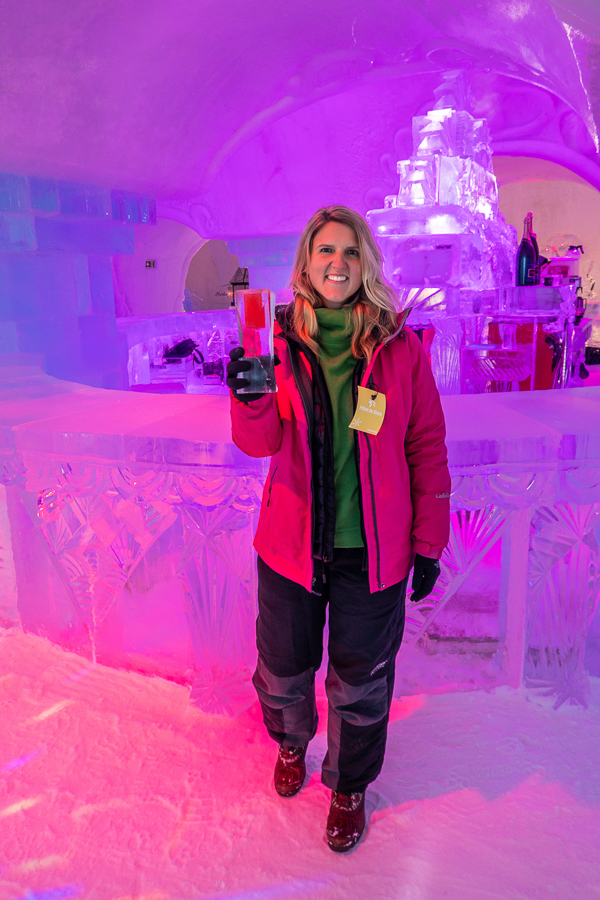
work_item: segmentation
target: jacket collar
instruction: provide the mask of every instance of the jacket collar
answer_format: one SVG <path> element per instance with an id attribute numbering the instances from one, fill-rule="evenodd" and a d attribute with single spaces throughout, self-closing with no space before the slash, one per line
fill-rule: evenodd
<path id="1" fill-rule="evenodd" d="M 372 372 L 375 361 L 383 348 L 399 337 L 403 331 L 409 315 L 412 310 L 411 306 L 400 313 L 398 320 L 398 325 L 395 331 L 375 349 L 370 361 L 363 374 L 361 381 L 362 387 L 367 385 Z"/>

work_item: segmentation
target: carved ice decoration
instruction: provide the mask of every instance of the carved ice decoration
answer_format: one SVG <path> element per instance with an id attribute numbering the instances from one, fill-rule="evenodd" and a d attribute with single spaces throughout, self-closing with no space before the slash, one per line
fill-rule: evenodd
<path id="1" fill-rule="evenodd" d="M 411 307 L 410 327 L 431 330 L 431 367 L 441 394 L 478 393 L 579 385 L 579 369 L 589 325 L 581 322 L 583 310 L 578 300 L 577 285 L 515 287 L 517 235 L 513 226 L 507 224 L 499 209 L 497 184 L 493 169 L 488 123 L 470 114 L 472 106 L 467 73 L 457 70 L 444 73 L 430 111 L 413 119 L 413 154 L 408 160 L 398 160 L 399 192 L 385 198 L 384 208 L 371 210 L 366 214 L 382 253 L 385 274 L 396 290 L 401 309 Z M 517 335 L 517 324 L 526 322 L 528 329 Z M 550 341 L 554 349 L 551 365 L 548 359 Z M 544 342 L 537 340 L 540 328 L 544 333 Z"/>
<path id="2" fill-rule="evenodd" d="M 252 544 L 264 478 L 262 471 L 237 472 L 216 466 L 198 466 L 188 471 L 167 471 L 122 465 L 30 459 L 8 454 L 1 460 L 2 482 L 20 493 L 42 534 L 57 571 L 90 635 L 95 654 L 96 633 L 121 591 L 133 585 L 150 557 L 162 556 L 172 568 L 180 591 L 170 602 L 184 605 L 193 652 L 192 700 L 207 712 L 233 715 L 253 700 L 249 677 L 255 660 L 254 623 L 256 612 L 255 560 Z M 413 668 L 423 640 L 494 547 L 501 545 L 500 638 L 496 654 L 485 667 L 472 669 L 473 686 L 526 683 L 553 697 L 556 703 L 587 704 L 588 684 L 582 661 L 586 639 L 600 596 L 600 469 L 557 462 L 526 470 L 516 464 L 453 467 L 451 540 L 442 560 L 442 576 L 431 597 L 418 604 L 407 603 L 406 633 L 399 657 L 398 675 Z"/>
<path id="3" fill-rule="evenodd" d="M 413 296 L 407 299 L 419 311 L 443 304 L 445 312 L 457 315 L 473 302 L 468 291 L 484 291 L 514 284 L 516 233 L 499 212 L 497 182 L 492 168 L 489 128 L 486 120 L 474 118 L 469 112 L 470 94 L 465 74 L 457 70 L 444 73 L 442 84 L 434 92 L 433 108 L 424 115 L 413 117 L 413 156 L 396 164 L 400 180 L 398 194 L 386 197 L 384 209 L 371 210 L 367 215 L 383 253 L 386 274 L 398 290 L 429 289 L 433 292 L 443 290 L 443 296 Z"/>
<path id="4" fill-rule="evenodd" d="M 146 470 L 133 471 L 123 466 L 28 461 L 22 472 L 7 463 L 4 480 L 37 497 L 37 521 L 63 583 L 88 630 L 95 662 L 97 630 L 125 586 L 136 578 L 136 569 L 160 537 L 173 561 L 188 623 L 193 652 L 194 668 L 191 699 L 207 712 L 233 714 L 252 700 L 250 677 L 255 658 L 253 631 L 256 614 L 255 556 L 251 546 L 264 482 L 254 474 L 221 474 L 215 467 L 198 467 L 189 473 Z"/>

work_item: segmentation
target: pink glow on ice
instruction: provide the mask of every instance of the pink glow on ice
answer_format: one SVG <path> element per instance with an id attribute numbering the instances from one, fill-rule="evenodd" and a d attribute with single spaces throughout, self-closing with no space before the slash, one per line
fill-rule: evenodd
<path id="1" fill-rule="evenodd" d="M 59 866 L 67 861 L 68 857 L 55 854 L 36 859 L 28 859 L 14 866 L 10 869 L 11 875 L 28 875 L 35 872 L 54 867 Z"/>
<path id="2" fill-rule="evenodd" d="M 0 811 L 0 818 L 6 818 L 14 815 L 22 811 L 30 809 L 39 803 L 43 799 L 40 797 L 30 797 L 16 802 L 1 810 Z"/>
<path id="3" fill-rule="evenodd" d="M 398 721 L 409 717 L 424 707 L 427 701 L 427 695 L 423 694 L 417 694 L 392 700 L 390 712 L 390 722 Z"/>
<path id="4" fill-rule="evenodd" d="M 308 748 L 309 783 L 292 802 L 279 799 L 271 786 L 275 747 L 265 734 L 257 703 L 235 720 L 208 716 L 189 706 L 186 687 L 97 665 L 84 680 L 70 680 L 81 668 L 81 660 L 42 639 L 17 633 L 0 637 L 0 679 L 8 668 L 15 675 L 2 682 L 3 726 L 0 735 L 0 756 L 6 760 L 27 754 L 25 736 L 45 742 L 48 752 L 2 778 L 2 808 L 13 811 L 2 819 L 0 890 L 10 897 L 60 898 L 77 891 L 88 900 L 156 900 L 277 899 L 293 896 L 330 900 L 346 897 L 476 900 L 493 890 L 496 897 L 550 898 L 560 885 L 563 897 L 588 897 L 597 877 L 600 728 L 600 694 L 595 683 L 590 711 L 565 707 L 557 714 L 541 701 L 507 690 L 405 699 L 395 702 L 384 771 L 367 793 L 369 832 L 355 852 L 341 860 L 327 849 L 323 833 L 330 794 L 320 782 L 319 767 L 325 748 L 325 734 L 320 732 Z M 78 700 L 62 714 L 25 726 L 31 704 L 47 709 L 59 699 Z"/>

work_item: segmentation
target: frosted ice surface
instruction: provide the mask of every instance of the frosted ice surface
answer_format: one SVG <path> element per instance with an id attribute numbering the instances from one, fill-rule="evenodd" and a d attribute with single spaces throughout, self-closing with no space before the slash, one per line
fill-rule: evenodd
<path id="1" fill-rule="evenodd" d="M 133 227 L 124 223 L 111 222 L 104 223 L 92 221 L 86 222 L 49 218 L 38 218 L 35 223 L 39 250 L 47 252 L 63 251 L 69 253 L 111 255 L 122 253 L 134 253 L 134 234 Z"/>
<path id="2" fill-rule="evenodd" d="M 12 543 L 6 496 L 6 488 L 0 482 L 0 627 L 4 627 L 19 624 L 19 616 L 17 606 L 17 591 L 16 576 L 12 551 Z"/>
<path id="3" fill-rule="evenodd" d="M 28 210 L 27 185 L 27 181 L 24 176 L 5 173 L 0 173 L 0 210 L 14 212 L 24 212 Z"/>
<path id="4" fill-rule="evenodd" d="M 128 222 L 142 224 L 156 224 L 156 203 L 153 198 L 125 191 L 113 190 L 111 194 L 112 215 L 113 219 Z"/>
<path id="5" fill-rule="evenodd" d="M 58 187 L 59 201 L 61 213 L 74 216 L 107 219 L 112 217 L 112 212 L 110 196 L 110 192 L 105 188 L 73 182 L 59 182 Z"/>
<path id="6" fill-rule="evenodd" d="M 0 731 L 1 798 L 0 888 L 7 897 L 66 897 L 75 886 L 84 900 L 128 897 L 183 900 L 299 897 L 321 900 L 367 896 L 374 899 L 472 900 L 491 895 L 505 899 L 559 897 L 570 900 L 594 897 L 597 875 L 600 727 L 599 683 L 594 682 L 589 711 L 565 707 L 557 714 L 536 700 L 505 689 L 489 692 L 409 697 L 393 701 L 385 767 L 367 793 L 368 832 L 356 851 L 340 861 L 325 845 L 324 831 L 330 795 L 320 782 L 319 769 L 325 751 L 326 703 L 319 693 L 320 729 L 309 747 L 307 784 L 292 803 L 277 797 L 271 784 L 277 746 L 266 735 L 257 703 L 236 720 L 210 716 L 188 705 L 185 686 L 97 665 L 34 636 L 12 635 L 0 642 L 0 703 L 4 726 Z"/>
<path id="7" fill-rule="evenodd" d="M 32 209 L 42 211 L 48 213 L 57 213 L 59 208 L 58 185 L 54 179 L 45 179 L 34 177 L 29 177 L 30 199 Z"/>
<path id="8" fill-rule="evenodd" d="M 36 240 L 34 224 L 34 218 L 27 216 L 23 216 L 15 217 L 0 213 L 0 252 L 5 253 L 36 250 Z"/>

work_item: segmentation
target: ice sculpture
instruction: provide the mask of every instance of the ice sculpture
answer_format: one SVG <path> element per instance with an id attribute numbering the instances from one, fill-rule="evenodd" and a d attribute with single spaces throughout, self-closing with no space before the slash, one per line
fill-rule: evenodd
<path id="1" fill-rule="evenodd" d="M 426 115 L 413 117 L 414 156 L 398 163 L 399 193 L 386 198 L 384 209 L 371 210 L 367 215 L 382 251 L 385 273 L 397 290 L 402 307 L 412 306 L 411 327 L 435 329 L 431 349 L 432 368 L 441 394 L 518 391 L 580 385 L 579 370 L 589 326 L 583 318 L 582 301 L 578 284 L 515 287 L 516 232 L 499 213 L 497 183 L 492 169 L 488 127 L 485 119 L 476 119 L 467 111 L 470 91 L 462 71 L 445 72 L 442 85 L 434 91 L 436 103 Z"/>
<path id="2" fill-rule="evenodd" d="M 468 85 L 461 70 L 444 74 L 442 84 L 434 91 L 436 103 L 427 115 L 413 117 L 413 157 L 397 162 L 400 181 L 398 194 L 386 197 L 384 209 L 371 210 L 367 216 L 382 252 L 385 273 L 398 292 L 401 305 L 413 307 L 411 326 L 420 328 L 435 325 L 435 335 L 432 348 L 432 366 L 440 391 L 445 394 L 457 393 L 465 388 L 461 375 L 461 355 L 465 342 L 465 318 L 480 312 L 482 291 L 492 296 L 501 288 L 514 284 L 516 233 L 499 212 L 497 183 L 492 169 L 488 127 L 485 119 L 475 119 L 467 110 L 469 103 Z"/>
<path id="3" fill-rule="evenodd" d="M 600 503 L 576 503 L 563 501 L 551 507 L 541 504 L 533 515 L 529 573 L 528 650 L 525 670 L 528 683 L 542 689 L 555 699 L 556 708 L 565 702 L 576 703 L 586 706 L 589 696 L 589 683 L 584 668 L 585 641 L 600 598 Z"/>
<path id="4" fill-rule="evenodd" d="M 445 72 L 443 83 L 434 91 L 436 103 L 426 115 L 413 117 L 413 157 L 397 163 L 400 182 L 398 194 L 387 197 L 384 209 L 370 211 L 367 216 L 382 250 L 386 274 L 397 289 L 405 296 L 407 288 L 434 288 L 427 306 L 438 307 L 442 302 L 448 312 L 456 314 L 467 306 L 471 312 L 470 297 L 463 297 L 462 292 L 487 290 L 514 284 L 514 262 L 516 251 L 516 232 L 499 213 L 497 184 L 492 168 L 488 126 L 485 119 L 476 119 L 466 110 L 469 103 L 468 88 L 462 71 Z"/>
<path id="5" fill-rule="evenodd" d="M 256 580 L 252 542 L 263 484 L 253 475 L 227 473 L 198 465 L 192 473 L 80 463 L 73 462 L 56 468 L 53 487 L 38 491 L 37 523 L 90 637 L 92 659 L 108 659 L 114 654 L 114 615 L 111 629 L 110 614 L 124 590 L 130 603 L 146 599 L 153 586 L 171 594 L 185 612 L 192 648 L 193 672 L 191 699 L 207 712 L 232 714 L 254 699 L 249 681 L 254 655 L 251 637 L 255 616 Z M 48 478 L 49 470 L 33 466 L 28 471 L 30 487 Z M 163 638 L 168 645 L 168 627 Z"/>

